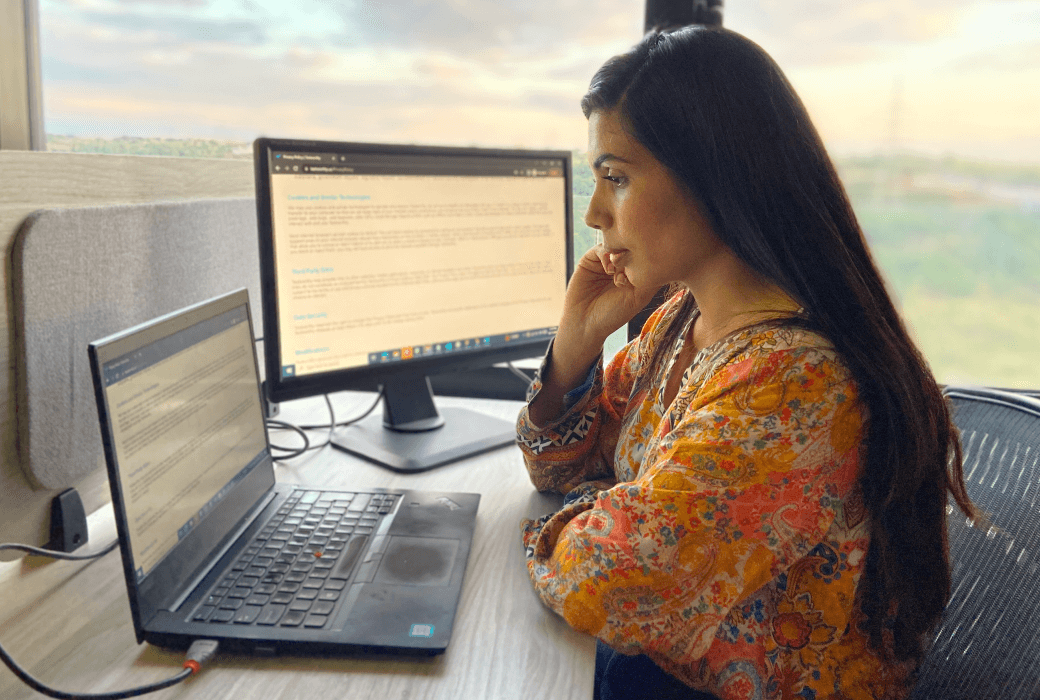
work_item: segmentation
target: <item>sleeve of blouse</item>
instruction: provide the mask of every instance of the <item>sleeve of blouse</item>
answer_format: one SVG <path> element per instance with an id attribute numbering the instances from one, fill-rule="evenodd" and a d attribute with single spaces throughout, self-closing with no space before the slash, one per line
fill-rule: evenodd
<path id="1" fill-rule="evenodd" d="M 626 385 L 630 388 L 635 349 L 632 342 L 614 358 L 605 372 L 601 360 L 593 367 L 587 383 L 564 399 L 572 404 L 560 418 L 542 428 L 530 421 L 527 406 L 522 410 L 517 423 L 518 441 L 532 482 L 538 490 L 566 493 L 579 484 L 592 479 L 614 478 L 613 453 L 616 446 L 618 430 L 627 398 Z M 529 404 L 541 387 L 540 379 L 536 377 L 529 393 Z"/>
<path id="2" fill-rule="evenodd" d="M 703 656 L 732 606 L 775 578 L 820 541 L 834 520 L 836 505 L 855 483 L 863 418 L 852 380 L 830 351 L 804 349 L 773 352 L 726 366 L 702 387 L 694 407 L 686 409 L 639 479 L 598 493 L 595 498 L 566 508 L 523 532 L 529 573 L 542 600 L 576 628 L 597 636 L 621 652 L 659 654 L 691 660 Z"/>
<path id="3" fill-rule="evenodd" d="M 652 314 L 639 337 L 619 351 L 604 371 L 601 361 L 592 368 L 589 379 L 583 385 L 566 396 L 565 401 L 571 404 L 561 417 L 542 428 L 531 422 L 527 406 L 522 409 L 517 421 L 517 438 L 532 482 L 538 490 L 567 493 L 580 484 L 593 480 L 614 480 L 614 454 L 635 378 L 652 350 L 656 332 L 666 325 L 666 320 L 679 299 L 679 294 Z M 544 361 L 528 392 L 528 405 L 541 388 L 541 373 L 545 366 Z M 551 346 L 546 360 L 551 356 Z"/>

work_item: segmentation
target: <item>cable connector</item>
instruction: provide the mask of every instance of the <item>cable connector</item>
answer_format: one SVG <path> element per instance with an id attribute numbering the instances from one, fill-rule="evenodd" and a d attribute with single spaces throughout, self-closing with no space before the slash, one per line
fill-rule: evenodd
<path id="1" fill-rule="evenodd" d="M 212 659 L 218 649 L 219 643 L 214 640 L 196 640 L 190 646 L 183 664 L 184 668 L 191 670 L 193 675 L 199 672 L 202 665 Z"/>

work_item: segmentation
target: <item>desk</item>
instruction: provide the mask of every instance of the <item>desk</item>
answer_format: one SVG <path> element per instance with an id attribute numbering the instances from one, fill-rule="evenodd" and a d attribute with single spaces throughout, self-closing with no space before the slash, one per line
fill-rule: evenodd
<path id="1" fill-rule="evenodd" d="M 428 660 L 399 657 L 265 658 L 219 654 L 196 678 L 145 698 L 167 699 L 287 699 L 305 698 L 490 700 L 544 698 L 586 700 L 592 697 L 595 640 L 574 630 L 541 604 L 529 584 L 519 538 L 519 520 L 557 509 L 562 500 L 537 493 L 529 482 L 518 447 L 510 446 L 420 474 L 400 476 L 327 447 L 275 469 L 279 481 L 329 488 L 394 487 L 475 492 L 482 494 L 474 539 L 451 643 L 445 654 Z M 0 565 L 0 641 L 25 668 L 49 685 L 68 691 L 101 693 L 153 682 L 178 673 L 184 654 L 135 643 L 119 553 L 90 562 L 55 562 L 34 557 Z M 328 420 L 321 398 L 283 404 L 281 419 L 297 422 Z M 515 419 L 520 403 L 442 398 L 438 404 L 466 406 L 510 420 Z M 99 549 L 116 537 L 109 505 L 90 516 L 90 548 Z M 19 700 L 42 697 L 22 684 L 6 667 L 0 666 L 0 699 Z M 344 420 L 372 402 L 370 394 L 344 394 L 333 398 L 338 420 Z M 277 439 L 289 445 L 293 436 L 279 434 Z M 324 439 L 317 430 L 311 432 L 317 443 Z"/>

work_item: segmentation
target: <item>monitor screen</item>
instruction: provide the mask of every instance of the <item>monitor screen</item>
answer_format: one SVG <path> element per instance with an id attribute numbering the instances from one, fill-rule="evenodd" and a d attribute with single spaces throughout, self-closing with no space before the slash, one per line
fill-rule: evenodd
<path id="1" fill-rule="evenodd" d="M 569 152 L 409 146 L 259 139 L 254 144 L 265 336 L 265 366 L 269 398 L 278 401 L 347 389 L 383 388 L 385 407 L 379 440 L 395 440 L 393 433 L 440 431 L 437 439 L 459 442 L 447 417 L 435 409 L 426 376 L 543 354 L 555 330 L 572 264 L 571 159 Z M 367 437 L 344 429 L 336 439 L 345 449 Z"/>

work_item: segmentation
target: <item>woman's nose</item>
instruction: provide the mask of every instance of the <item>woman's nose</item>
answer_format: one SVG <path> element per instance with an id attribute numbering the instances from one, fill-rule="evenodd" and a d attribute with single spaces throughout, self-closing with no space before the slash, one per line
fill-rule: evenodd
<path id="1" fill-rule="evenodd" d="M 599 199 L 595 192 L 590 201 L 584 216 L 584 223 L 590 228 L 599 230 L 603 230 L 609 227 L 609 217 L 606 212 L 600 204 Z"/>

